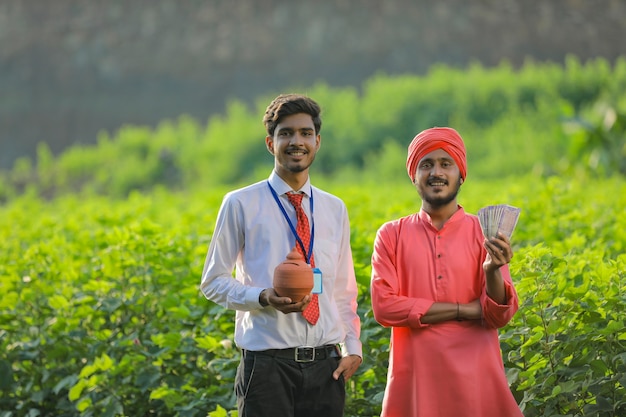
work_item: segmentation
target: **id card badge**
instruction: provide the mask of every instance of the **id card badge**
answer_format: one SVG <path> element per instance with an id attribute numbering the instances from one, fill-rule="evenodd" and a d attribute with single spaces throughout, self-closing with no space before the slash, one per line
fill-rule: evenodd
<path id="1" fill-rule="evenodd" d="M 314 283 L 312 291 L 313 294 L 321 294 L 322 292 L 322 273 L 320 269 L 318 268 L 313 268 Z"/>

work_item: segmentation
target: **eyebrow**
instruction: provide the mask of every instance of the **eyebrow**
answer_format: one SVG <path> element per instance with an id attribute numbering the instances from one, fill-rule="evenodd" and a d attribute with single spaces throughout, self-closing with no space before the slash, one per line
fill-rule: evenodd
<path id="1" fill-rule="evenodd" d="M 310 127 L 292 128 L 294 127 L 281 127 L 281 128 L 276 131 L 278 132 L 282 132 L 286 131 L 291 132 L 295 131 L 314 132 L 315 130 L 314 128 Z"/>
<path id="2" fill-rule="evenodd" d="M 442 157 L 438 158 L 425 158 L 419 161 L 420 164 L 426 162 L 443 161 L 454 162 L 454 159 L 450 157 Z"/>

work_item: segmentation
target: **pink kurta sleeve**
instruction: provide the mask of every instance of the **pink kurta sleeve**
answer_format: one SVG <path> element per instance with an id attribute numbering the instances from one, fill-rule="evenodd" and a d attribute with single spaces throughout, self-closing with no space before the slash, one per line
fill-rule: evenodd
<path id="1" fill-rule="evenodd" d="M 372 274 L 371 287 L 372 309 L 376 320 L 382 325 L 388 327 L 411 327 L 416 328 L 429 326 L 420 322 L 421 318 L 430 308 L 434 302 L 430 299 L 409 297 L 400 295 L 400 280 L 403 274 L 408 274 L 396 261 L 396 247 L 398 240 L 398 228 L 392 223 L 387 223 L 377 232 L 372 257 Z"/>
<path id="2" fill-rule="evenodd" d="M 510 276 L 508 265 L 504 265 L 500 269 L 504 282 L 507 298 L 506 305 L 499 304 L 488 296 L 485 291 L 481 296 L 481 302 L 483 313 L 483 318 L 486 326 L 497 328 L 504 327 L 512 318 L 519 308 L 518 303 L 518 297 Z"/>

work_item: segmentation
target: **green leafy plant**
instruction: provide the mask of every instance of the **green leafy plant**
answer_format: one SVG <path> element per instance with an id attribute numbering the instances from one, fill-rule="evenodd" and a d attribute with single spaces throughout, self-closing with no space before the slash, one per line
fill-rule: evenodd
<path id="1" fill-rule="evenodd" d="M 233 341 L 234 313 L 207 301 L 198 291 L 201 269 L 225 187 L 173 193 L 161 189 L 147 194 L 133 193 L 122 199 L 74 195 L 47 201 L 35 196 L 21 196 L 0 207 L 0 387 L 0 417 L 49 416 L 236 416 L 233 383 L 240 355 Z M 626 184 L 622 178 L 552 178 L 544 182 L 532 176 L 496 181 L 468 181 L 463 187 L 459 200 L 470 213 L 487 204 L 507 202 L 523 208 L 513 239 L 515 254 L 510 268 L 522 303 L 518 314 L 500 333 L 503 357 L 512 391 L 528 416 L 585 416 L 614 417 L 625 415 L 626 373 L 625 357 L 626 221 L 621 210 L 626 206 Z M 345 199 L 351 217 L 353 254 L 359 287 L 359 314 L 361 318 L 365 361 L 347 385 L 346 416 L 379 416 L 387 374 L 389 331 L 373 320 L 369 296 L 370 256 L 375 231 L 383 222 L 418 210 L 420 202 L 408 179 L 399 183 L 350 183 L 322 181 L 323 187 Z"/>

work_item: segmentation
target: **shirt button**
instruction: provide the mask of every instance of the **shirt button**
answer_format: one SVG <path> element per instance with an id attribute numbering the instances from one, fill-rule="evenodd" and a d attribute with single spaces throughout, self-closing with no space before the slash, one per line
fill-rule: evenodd
<path id="1" fill-rule="evenodd" d="M 436 278 L 441 279 L 442 279 L 442 276 L 440 275 Z"/>
<path id="2" fill-rule="evenodd" d="M 437 257 L 440 258 L 441 256 L 441 254 L 438 254 Z"/>

